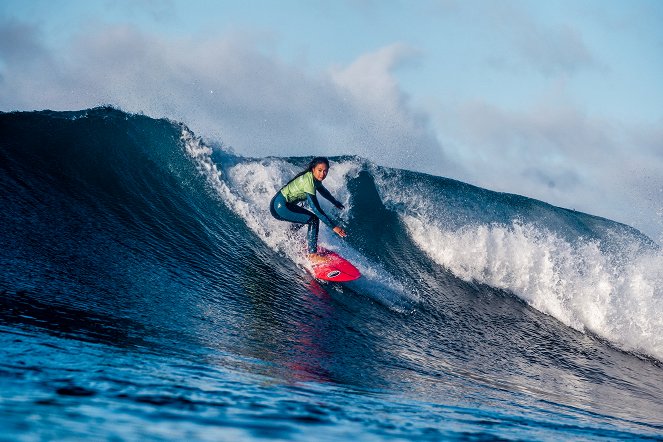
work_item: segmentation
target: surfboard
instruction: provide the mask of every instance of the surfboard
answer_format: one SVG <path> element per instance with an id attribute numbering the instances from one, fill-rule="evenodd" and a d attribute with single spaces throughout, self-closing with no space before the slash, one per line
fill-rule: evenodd
<path id="1" fill-rule="evenodd" d="M 358 279 L 361 275 L 358 269 L 348 261 L 335 252 L 320 248 L 317 253 L 325 259 L 311 263 L 311 269 L 314 277 L 322 280 L 336 282 L 346 282 Z"/>

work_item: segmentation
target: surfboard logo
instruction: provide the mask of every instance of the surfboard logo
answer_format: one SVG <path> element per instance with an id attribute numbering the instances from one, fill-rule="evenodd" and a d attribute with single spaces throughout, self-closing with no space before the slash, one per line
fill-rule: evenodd
<path id="1" fill-rule="evenodd" d="M 328 278 L 333 278 L 339 275 L 341 272 L 337 270 L 335 270 L 328 272 L 327 275 Z"/>

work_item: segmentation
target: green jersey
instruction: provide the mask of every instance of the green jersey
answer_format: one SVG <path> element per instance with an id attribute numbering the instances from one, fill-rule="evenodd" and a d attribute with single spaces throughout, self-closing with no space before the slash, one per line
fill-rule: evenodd
<path id="1" fill-rule="evenodd" d="M 288 203 L 296 203 L 305 200 L 308 194 L 312 195 L 316 195 L 316 189 L 315 180 L 311 171 L 309 171 L 289 182 L 286 186 L 281 189 L 281 192 Z"/>

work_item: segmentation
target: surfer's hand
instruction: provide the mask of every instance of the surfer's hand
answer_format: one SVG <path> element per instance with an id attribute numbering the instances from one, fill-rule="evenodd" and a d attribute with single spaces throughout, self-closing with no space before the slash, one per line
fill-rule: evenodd
<path id="1" fill-rule="evenodd" d="M 333 231 L 338 234 L 338 235 L 342 237 L 346 237 L 347 236 L 346 232 L 339 226 L 337 226 L 333 228 Z"/>
<path id="2" fill-rule="evenodd" d="M 335 205 L 336 208 L 340 210 L 346 209 L 345 208 L 345 206 L 341 203 L 339 203 Z"/>

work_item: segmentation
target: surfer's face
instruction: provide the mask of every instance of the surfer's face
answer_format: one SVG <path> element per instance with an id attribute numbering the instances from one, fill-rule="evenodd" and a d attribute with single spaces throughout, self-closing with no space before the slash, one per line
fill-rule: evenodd
<path id="1" fill-rule="evenodd" d="M 315 166 L 312 170 L 313 176 L 316 180 L 321 181 L 323 181 L 326 177 L 328 172 L 328 168 L 324 163 L 320 163 Z"/>

